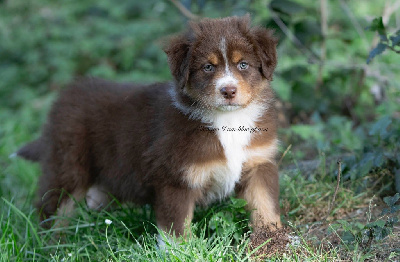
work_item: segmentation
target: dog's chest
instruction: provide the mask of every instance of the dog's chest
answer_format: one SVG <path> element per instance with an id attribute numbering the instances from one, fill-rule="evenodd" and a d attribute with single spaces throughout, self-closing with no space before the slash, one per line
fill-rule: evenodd
<path id="1" fill-rule="evenodd" d="M 217 198 L 222 198 L 231 193 L 234 189 L 236 183 L 239 182 L 241 176 L 243 163 L 247 160 L 247 153 L 246 148 L 250 141 L 251 135 L 249 132 L 235 131 L 226 131 L 226 129 L 218 131 L 218 136 L 223 147 L 226 159 L 225 167 L 219 170 L 223 172 L 212 172 L 211 179 L 211 185 L 207 194 L 207 199 L 211 200 Z"/>
<path id="2" fill-rule="evenodd" d="M 239 182 L 241 176 L 243 163 L 247 160 L 248 153 L 246 149 L 250 139 L 250 133 L 237 133 L 232 131 L 226 132 L 222 131 L 218 131 L 218 136 L 224 151 L 225 157 L 225 161 L 213 161 L 208 163 L 194 164 L 187 168 L 185 177 L 188 184 L 191 188 L 197 188 L 203 191 L 205 198 L 205 202 L 211 202 L 217 199 L 222 199 L 233 191 L 236 183 Z"/>
<path id="3" fill-rule="evenodd" d="M 251 154 L 247 148 L 250 143 L 252 134 L 243 128 L 255 127 L 255 119 L 245 114 L 233 114 L 233 112 L 220 117 L 216 117 L 212 127 L 216 132 L 219 142 L 222 146 L 225 157 L 225 161 L 214 161 L 204 164 L 194 164 L 187 169 L 186 179 L 190 187 L 202 189 L 205 196 L 205 202 L 211 202 L 214 200 L 223 198 L 233 191 L 236 183 L 240 180 L 243 165 Z"/>

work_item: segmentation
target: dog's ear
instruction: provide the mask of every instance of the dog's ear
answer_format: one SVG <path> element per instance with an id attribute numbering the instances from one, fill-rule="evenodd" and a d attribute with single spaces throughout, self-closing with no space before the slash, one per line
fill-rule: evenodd
<path id="1" fill-rule="evenodd" d="M 277 56 L 276 47 L 279 40 L 273 36 L 274 31 L 267 29 L 259 27 L 252 28 L 252 34 L 256 43 L 257 52 L 261 60 L 261 72 L 267 80 L 271 81 L 273 77 L 273 73 L 276 67 L 277 63 Z"/>
<path id="2" fill-rule="evenodd" d="M 191 42 L 187 33 L 186 34 L 182 34 L 171 38 L 168 43 L 163 49 L 166 54 L 167 53 L 169 66 L 172 74 L 175 79 L 177 84 L 180 89 L 184 88 L 188 80 L 189 74 L 189 54 L 190 50 Z"/>

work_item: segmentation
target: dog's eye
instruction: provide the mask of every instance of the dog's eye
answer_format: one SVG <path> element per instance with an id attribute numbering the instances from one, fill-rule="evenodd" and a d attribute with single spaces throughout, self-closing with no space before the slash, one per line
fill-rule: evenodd
<path id="1" fill-rule="evenodd" d="M 240 70 L 244 70 L 248 69 L 249 65 L 247 62 L 242 61 L 242 63 L 241 61 L 238 65 L 238 69 Z"/>
<path id="2" fill-rule="evenodd" d="M 203 70 L 206 72 L 213 72 L 215 68 L 212 64 L 207 64 L 203 66 Z"/>

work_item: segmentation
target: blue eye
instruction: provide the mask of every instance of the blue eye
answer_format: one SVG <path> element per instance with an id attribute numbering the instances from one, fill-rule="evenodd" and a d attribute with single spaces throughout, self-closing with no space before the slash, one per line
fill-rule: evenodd
<path id="1" fill-rule="evenodd" d="M 212 64 L 207 64 L 203 66 L 203 70 L 206 72 L 213 72 L 215 68 Z"/>
<path id="2" fill-rule="evenodd" d="M 240 70 L 244 70 L 248 69 L 249 65 L 247 62 L 242 61 L 242 63 L 241 61 L 238 65 L 238 69 Z"/>

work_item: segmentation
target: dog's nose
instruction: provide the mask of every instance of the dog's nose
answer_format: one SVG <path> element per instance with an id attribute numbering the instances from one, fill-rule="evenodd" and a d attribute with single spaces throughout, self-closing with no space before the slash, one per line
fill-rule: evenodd
<path id="1" fill-rule="evenodd" d="M 232 99 L 236 96 L 237 88 L 232 86 L 226 86 L 228 87 L 224 87 L 221 89 L 220 90 L 221 93 L 225 99 Z"/>

